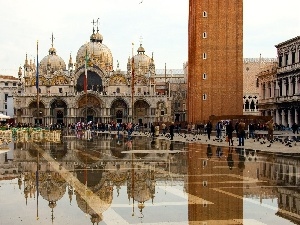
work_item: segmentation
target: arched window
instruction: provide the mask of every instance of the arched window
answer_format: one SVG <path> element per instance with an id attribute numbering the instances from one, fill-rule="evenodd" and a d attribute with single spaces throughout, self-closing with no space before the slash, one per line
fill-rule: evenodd
<path id="1" fill-rule="evenodd" d="M 251 111 L 255 111 L 255 104 L 253 100 L 252 100 L 250 104 L 250 109 Z"/>
<path id="2" fill-rule="evenodd" d="M 117 88 L 116 91 L 116 93 L 120 93 L 120 88 Z"/>
<path id="3" fill-rule="evenodd" d="M 203 17 L 207 17 L 207 12 L 205 11 L 203 11 Z"/>
<path id="4" fill-rule="evenodd" d="M 245 102 L 245 111 L 249 111 L 249 101 L 247 99 Z"/>

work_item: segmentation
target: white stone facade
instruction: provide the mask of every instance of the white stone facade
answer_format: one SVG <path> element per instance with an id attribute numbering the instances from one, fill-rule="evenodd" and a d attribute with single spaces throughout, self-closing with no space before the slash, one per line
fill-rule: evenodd
<path id="1" fill-rule="evenodd" d="M 262 115 L 269 116 L 273 116 L 275 123 L 282 125 L 286 127 L 291 127 L 295 123 L 299 125 L 300 119 L 300 35 L 294 38 L 281 43 L 275 46 L 277 48 L 278 56 L 278 62 L 268 69 L 262 72 L 258 75 L 258 79 L 260 94 L 260 101 L 259 108 Z"/>

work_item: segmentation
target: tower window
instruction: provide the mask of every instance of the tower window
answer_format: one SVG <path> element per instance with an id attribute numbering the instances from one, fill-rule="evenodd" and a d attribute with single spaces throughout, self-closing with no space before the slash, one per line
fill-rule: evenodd
<path id="1" fill-rule="evenodd" d="M 203 59 L 206 59 L 207 58 L 206 53 L 203 53 Z"/>
<path id="2" fill-rule="evenodd" d="M 203 11 L 203 17 L 207 17 L 207 12 L 205 11 Z"/>
<path id="3" fill-rule="evenodd" d="M 206 79 L 206 73 L 203 73 L 203 79 Z"/>
<path id="4" fill-rule="evenodd" d="M 203 100 L 207 100 L 207 94 L 203 94 Z"/>
<path id="5" fill-rule="evenodd" d="M 207 38 L 207 33 L 205 32 L 203 32 L 203 38 Z"/>

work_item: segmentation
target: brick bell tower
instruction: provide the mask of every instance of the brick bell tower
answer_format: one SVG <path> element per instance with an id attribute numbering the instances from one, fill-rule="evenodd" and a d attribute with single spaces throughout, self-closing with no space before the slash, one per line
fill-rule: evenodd
<path id="1" fill-rule="evenodd" d="M 188 121 L 194 123 L 207 121 L 211 115 L 219 116 L 224 115 L 243 115 L 243 15 L 243 0 L 189 0 L 188 45 Z"/>

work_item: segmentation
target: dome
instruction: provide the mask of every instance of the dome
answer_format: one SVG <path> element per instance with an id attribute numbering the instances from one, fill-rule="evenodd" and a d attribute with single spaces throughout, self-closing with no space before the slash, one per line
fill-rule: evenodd
<path id="1" fill-rule="evenodd" d="M 79 68 L 85 64 L 85 60 L 86 52 L 87 51 L 89 59 L 89 66 L 96 66 L 103 70 L 103 71 L 112 70 L 113 66 L 113 59 L 112 54 L 109 48 L 105 45 L 99 40 L 104 39 L 101 37 L 103 36 L 98 33 L 94 34 L 92 34 L 91 39 L 93 35 L 94 39 L 87 43 L 81 46 L 77 52 L 76 61 L 77 68 Z"/>
<path id="2" fill-rule="evenodd" d="M 56 49 L 52 46 L 49 50 L 49 55 L 45 56 L 40 62 L 39 69 L 40 69 L 40 73 L 46 74 L 47 72 L 47 70 L 51 72 L 52 73 L 56 71 L 62 70 L 66 70 L 66 65 L 64 61 L 60 56 L 56 55 Z"/>
<path id="3" fill-rule="evenodd" d="M 103 39 L 103 37 L 98 31 L 97 33 L 93 33 L 90 37 L 90 41 L 93 42 L 98 42 L 102 43 Z"/>
<path id="4" fill-rule="evenodd" d="M 149 70 L 149 66 L 152 61 L 151 57 L 150 57 L 145 54 L 145 50 L 141 43 L 140 46 L 137 51 L 139 53 L 133 57 L 134 61 L 134 67 L 136 72 L 139 71 L 141 71 L 141 75 L 147 74 Z"/>

